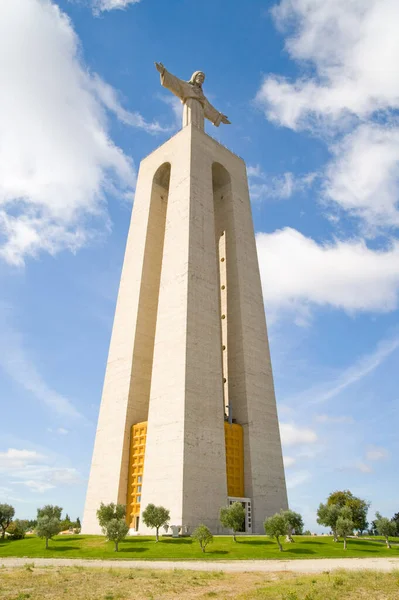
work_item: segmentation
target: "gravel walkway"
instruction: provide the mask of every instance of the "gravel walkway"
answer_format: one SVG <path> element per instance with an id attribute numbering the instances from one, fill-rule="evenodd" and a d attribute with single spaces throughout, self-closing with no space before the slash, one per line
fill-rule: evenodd
<path id="1" fill-rule="evenodd" d="M 94 568 L 120 568 L 158 570 L 171 570 L 176 569 L 202 571 L 247 572 L 277 572 L 286 571 L 300 573 L 320 573 L 339 569 L 356 570 L 374 570 L 387 572 L 399 569 L 399 558 L 346 558 L 324 559 L 288 560 L 254 560 L 216 561 L 151 561 L 117 560 L 32 558 L 20 558 L 6 557 L 0 559 L 0 566 L 9 567 L 20 567 L 30 563 L 38 567 L 56 566 L 63 567 L 80 566 Z"/>

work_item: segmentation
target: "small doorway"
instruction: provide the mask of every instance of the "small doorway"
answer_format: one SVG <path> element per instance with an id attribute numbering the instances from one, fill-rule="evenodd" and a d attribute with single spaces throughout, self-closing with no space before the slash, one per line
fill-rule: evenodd
<path id="1" fill-rule="evenodd" d="M 236 502 L 240 502 L 243 506 L 245 510 L 245 524 L 242 532 L 248 533 L 252 533 L 252 513 L 251 500 L 252 499 L 248 498 L 228 497 L 229 506 Z"/>
<path id="2" fill-rule="evenodd" d="M 140 518 L 141 517 L 137 516 L 135 518 L 135 528 L 136 532 L 137 532 L 139 528 L 139 524 Z"/>

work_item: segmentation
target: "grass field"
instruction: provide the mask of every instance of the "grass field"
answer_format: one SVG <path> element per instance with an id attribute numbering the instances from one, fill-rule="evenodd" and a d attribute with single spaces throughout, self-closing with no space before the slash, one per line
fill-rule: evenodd
<path id="1" fill-rule="evenodd" d="M 86 569 L 81 567 L 61 568 L 53 567 L 41 568 L 33 567 L 27 564 L 25 568 L 2 569 L 0 580 L 0 600 L 57 600 L 61 599 L 86 600 L 147 600 L 179 598 L 186 600 L 215 598 L 221 600 L 227 599 L 246 600 L 393 600 L 399 599 L 399 573 L 353 572 L 340 571 L 319 575 L 307 576 L 284 573 L 276 574 L 243 573 L 229 574 L 218 572 L 166 571 L 107 569 Z"/>
<path id="2" fill-rule="evenodd" d="M 348 550 L 344 550 L 342 541 L 335 543 L 330 536 L 314 537 L 297 536 L 294 543 L 283 544 L 284 552 L 279 552 L 276 542 L 264 536 L 250 537 L 238 537 L 236 544 L 231 537 L 215 537 L 213 543 L 208 546 L 205 554 L 201 552 L 199 545 L 190 538 L 161 538 L 157 544 L 154 537 L 130 537 L 120 544 L 118 553 L 114 552 L 114 544 L 105 540 L 103 536 L 72 535 L 70 536 L 58 536 L 49 542 L 49 549 L 45 550 L 45 541 L 34 536 L 29 536 L 23 540 L 9 541 L 0 539 L 0 559 L 5 556 L 26 557 L 89 558 L 161 560 L 185 560 L 202 559 L 209 560 L 232 559 L 298 559 L 317 558 L 399 556 L 399 539 L 389 551 L 381 539 L 372 540 L 356 539 L 348 539 Z"/>

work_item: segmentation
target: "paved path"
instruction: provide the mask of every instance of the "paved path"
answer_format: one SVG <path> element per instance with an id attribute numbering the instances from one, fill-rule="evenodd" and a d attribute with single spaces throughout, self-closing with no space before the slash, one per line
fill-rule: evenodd
<path id="1" fill-rule="evenodd" d="M 127 568 L 131 569 L 168 570 L 176 569 L 202 571 L 245 572 L 277 572 L 286 571 L 300 573 L 320 573 L 340 569 L 357 570 L 375 570 L 387 572 L 399 569 L 399 558 L 346 558 L 324 559 L 286 560 L 245 560 L 223 561 L 155 561 L 76 559 L 33 558 L 21 558 L 5 557 L 0 559 L 0 566 L 11 567 L 19 567 L 33 563 L 36 567 L 52 566 L 63 567 L 80 566 L 94 568 Z"/>

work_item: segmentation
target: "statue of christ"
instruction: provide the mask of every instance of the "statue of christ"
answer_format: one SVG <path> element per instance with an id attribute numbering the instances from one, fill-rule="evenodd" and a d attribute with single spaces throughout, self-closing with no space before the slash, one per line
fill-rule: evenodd
<path id="1" fill-rule="evenodd" d="M 184 106 L 183 113 L 183 127 L 191 123 L 195 126 L 203 130 L 204 128 L 204 117 L 210 120 L 217 128 L 221 123 L 230 124 L 227 116 L 216 110 L 207 99 L 204 94 L 202 89 L 202 85 L 205 79 L 205 74 L 201 71 L 195 71 L 189 81 L 182 80 L 166 70 L 162 63 L 154 63 L 160 75 L 162 85 L 168 89 L 181 100 Z"/>

